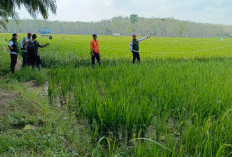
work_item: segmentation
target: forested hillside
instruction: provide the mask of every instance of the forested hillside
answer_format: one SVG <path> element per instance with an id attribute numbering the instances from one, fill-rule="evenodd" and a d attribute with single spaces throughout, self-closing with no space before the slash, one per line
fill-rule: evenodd
<path id="1" fill-rule="evenodd" d="M 10 33 L 17 32 L 21 33 L 34 32 L 34 33 L 38 32 L 38 29 L 43 28 L 50 29 L 53 34 L 89 34 L 96 33 L 102 35 L 109 35 L 114 33 L 118 33 L 122 35 L 131 35 L 132 33 L 136 33 L 142 35 L 162 36 L 173 37 L 228 37 L 232 36 L 232 26 L 196 23 L 188 21 L 182 21 L 171 18 L 143 18 L 136 15 L 132 15 L 129 17 L 115 17 L 109 20 L 105 20 L 98 22 L 70 22 L 56 21 L 34 20 L 26 20 L 10 21 L 7 25 L 7 30 L 0 30 L 1 32 L 6 33 Z"/>

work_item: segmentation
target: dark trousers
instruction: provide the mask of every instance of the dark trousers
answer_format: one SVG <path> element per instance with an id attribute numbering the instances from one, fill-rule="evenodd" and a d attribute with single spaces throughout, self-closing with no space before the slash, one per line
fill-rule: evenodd
<path id="1" fill-rule="evenodd" d="M 140 63 L 140 56 L 139 52 L 132 52 L 133 56 L 133 63 L 135 63 L 136 58 Z"/>
<path id="2" fill-rule="evenodd" d="M 17 61 L 17 59 L 18 55 L 14 54 L 10 54 L 11 60 L 11 64 L 10 69 L 11 67 L 11 72 L 14 73 L 15 72 L 15 68 Z"/>
<path id="3" fill-rule="evenodd" d="M 92 58 L 91 57 L 92 61 L 92 65 L 95 65 L 95 58 L 96 58 L 99 65 L 101 65 L 101 63 L 100 54 L 95 52 L 93 53 L 95 55 L 92 55 L 92 52 L 91 54 Z"/>
<path id="4" fill-rule="evenodd" d="M 23 55 L 23 68 L 27 67 L 25 66 L 31 65 L 29 63 L 29 59 L 28 52 L 24 52 Z"/>
<path id="5" fill-rule="evenodd" d="M 36 64 L 38 67 L 41 66 L 41 60 L 39 55 L 30 55 L 30 63 L 33 68 L 35 67 Z"/>

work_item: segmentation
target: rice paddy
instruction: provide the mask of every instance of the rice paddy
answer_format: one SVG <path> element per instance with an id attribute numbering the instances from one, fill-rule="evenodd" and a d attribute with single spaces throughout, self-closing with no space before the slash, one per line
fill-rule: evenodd
<path id="1" fill-rule="evenodd" d="M 153 37 L 140 43 L 140 54 L 142 59 L 141 63 L 132 64 L 132 55 L 128 48 L 132 37 L 121 37 L 99 36 L 102 65 L 93 67 L 91 65 L 89 43 L 92 36 L 70 35 L 54 35 L 52 41 L 41 37 L 37 39 L 42 43 L 50 42 L 51 46 L 45 49 L 40 49 L 40 53 L 44 67 L 50 69 L 48 84 L 48 98 L 51 106 L 58 102 L 66 106 L 70 117 L 74 116 L 78 119 L 84 119 L 86 128 L 90 128 L 90 135 L 93 143 L 97 145 L 102 145 L 104 151 L 93 151 L 92 156 L 200 156 L 208 157 L 213 156 L 232 156 L 232 88 L 232 39 L 227 39 L 221 40 L 217 38 L 169 38 Z"/>

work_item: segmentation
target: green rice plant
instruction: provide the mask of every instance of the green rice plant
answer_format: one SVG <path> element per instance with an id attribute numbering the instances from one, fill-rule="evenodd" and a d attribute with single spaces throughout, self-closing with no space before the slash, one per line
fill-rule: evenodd
<path id="1" fill-rule="evenodd" d="M 140 105 L 137 103 L 129 104 L 129 102 L 125 102 L 126 98 L 122 99 L 119 97 L 123 95 L 121 95 L 119 86 L 105 87 L 106 88 L 111 88 L 115 94 L 111 98 L 107 96 L 113 93 L 105 93 L 106 89 L 102 89 L 100 92 L 96 90 L 105 84 L 102 81 L 98 82 L 92 78 L 90 74 L 88 80 L 89 81 L 85 80 L 88 84 L 82 81 L 79 81 L 79 75 L 73 75 L 74 69 L 70 70 L 66 69 L 63 73 L 63 75 L 57 75 L 56 77 L 58 81 L 59 79 L 56 90 L 60 89 L 61 93 L 63 89 L 65 91 L 72 92 L 69 88 L 65 88 L 64 84 L 60 83 L 65 79 L 67 84 L 69 78 L 71 79 L 70 84 L 76 90 L 81 88 L 77 95 L 73 93 L 74 98 L 76 98 L 75 102 L 78 102 L 83 113 L 89 119 L 90 124 L 95 120 L 97 123 L 101 133 L 105 134 L 110 131 L 113 131 L 115 135 L 117 128 L 124 127 L 127 129 L 129 136 L 134 129 L 138 131 L 142 130 L 146 131 L 146 128 L 148 128 L 152 121 L 153 115 L 154 110 L 152 105 Z M 130 110 L 130 105 L 132 108 L 136 108 L 137 112 L 135 114 L 133 110 Z M 115 104 L 115 103 L 118 98 L 120 98 L 119 101 L 121 101 L 119 105 Z M 92 73 L 96 73 L 94 69 L 90 69 Z M 90 97 L 86 99 L 86 94 L 90 95 Z M 71 75 L 70 71 L 72 71 L 72 77 L 68 76 Z M 61 73 L 60 69 L 56 72 Z M 149 113 L 145 112 L 149 109 Z M 138 114 L 142 116 L 134 116 Z M 84 96 L 79 96 L 84 93 Z"/>
<path id="2" fill-rule="evenodd" d="M 46 71 L 39 71 L 36 69 L 34 70 L 30 67 L 23 69 L 19 71 L 18 71 L 10 76 L 11 77 L 19 81 L 20 82 L 27 82 L 31 80 L 35 80 L 37 85 L 39 85 L 44 84 L 47 80 L 47 75 Z"/>
<path id="3" fill-rule="evenodd" d="M 231 88 L 232 84 L 231 77 L 232 72 L 231 59 L 231 39 L 226 39 L 222 42 L 220 39 L 173 38 L 153 38 L 143 42 L 140 46 L 140 53 L 142 60 L 140 64 L 131 64 L 132 55 L 127 49 L 132 37 L 122 37 L 116 38 L 107 36 L 105 40 L 99 36 L 102 63 L 102 67 L 91 68 L 91 63 L 89 49 L 89 43 L 92 36 L 67 36 L 62 42 L 62 46 L 57 50 L 57 44 L 62 35 L 54 35 L 54 40 L 51 41 L 51 46 L 40 50 L 42 60 L 44 67 L 51 68 L 50 72 L 48 93 L 51 101 L 58 99 L 63 105 L 67 104 L 67 109 L 71 116 L 74 111 L 78 118 L 83 117 L 88 120 L 86 127 L 91 128 L 92 141 L 97 142 L 100 138 L 104 136 L 108 138 L 111 145 L 115 141 L 119 142 L 118 147 L 126 147 L 129 151 L 123 151 L 115 152 L 110 148 L 111 152 L 106 148 L 105 154 L 121 154 L 128 156 L 231 156 L 231 132 L 232 128 L 231 121 L 231 110 L 232 96 Z M 137 137 L 150 139 L 163 144 L 172 151 L 166 151 L 162 148 L 150 142 L 144 142 L 144 140 L 137 141 L 136 145 L 131 145 L 126 142 Z M 18 79 L 27 79 L 27 76 L 16 75 Z M 42 43 L 47 40 L 43 38 L 38 39 Z M 3 35 L 6 38 L 10 35 Z"/>
<path id="4" fill-rule="evenodd" d="M 230 133 L 230 128 L 224 129 L 231 126 L 229 121 L 225 121 L 225 117 L 229 118 L 231 98 L 230 89 L 231 83 L 230 79 L 232 68 L 230 64 L 230 60 L 218 61 L 211 60 L 207 61 L 192 60 L 179 62 L 173 61 L 158 61 L 154 63 L 145 63 L 138 65 L 123 64 L 119 66 L 106 66 L 99 68 L 84 67 L 75 69 L 71 68 L 53 69 L 50 78 L 57 83 L 51 82 L 54 86 L 54 90 L 58 93 L 64 90 L 68 102 L 78 110 L 80 114 L 87 118 L 90 126 L 94 126 L 92 135 L 97 136 L 116 137 L 117 141 L 128 141 L 133 138 L 134 133 L 137 137 L 140 131 L 142 137 L 150 136 L 150 126 L 154 127 L 152 138 L 156 139 L 157 142 L 165 142 L 173 152 L 172 154 L 198 155 L 207 156 L 214 156 L 216 153 L 225 155 L 230 153 L 229 146 L 227 147 L 231 142 Z M 170 127 L 168 121 L 172 119 L 173 123 Z M 180 132 L 177 136 L 174 132 Z"/>
<path id="5" fill-rule="evenodd" d="M 0 50 L 0 74 L 1 76 L 6 74 L 7 73 L 11 72 L 10 71 L 10 62 L 9 58 L 10 60 L 10 55 L 4 52 L 1 52 Z"/>
<path id="6" fill-rule="evenodd" d="M 7 41 L 4 36 L 1 36 L 0 39 L 0 74 L 1 76 L 9 72 L 10 72 L 10 56 L 9 51 L 7 47 Z"/>

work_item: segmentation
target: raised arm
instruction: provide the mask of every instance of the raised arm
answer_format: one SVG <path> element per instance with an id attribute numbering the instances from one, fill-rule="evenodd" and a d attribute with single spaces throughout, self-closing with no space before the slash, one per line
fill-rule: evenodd
<path id="1" fill-rule="evenodd" d="M 142 38 L 138 40 L 138 42 L 143 41 L 151 37 L 152 36 L 147 36 L 149 37 Z"/>
<path id="2" fill-rule="evenodd" d="M 138 42 L 144 41 L 145 40 L 149 38 L 147 37 L 139 39 L 138 38 Z"/>
<path id="3" fill-rule="evenodd" d="M 37 41 L 36 43 L 38 47 L 43 48 L 49 46 L 47 45 L 51 45 L 48 43 L 44 45 L 42 45 Z"/>

